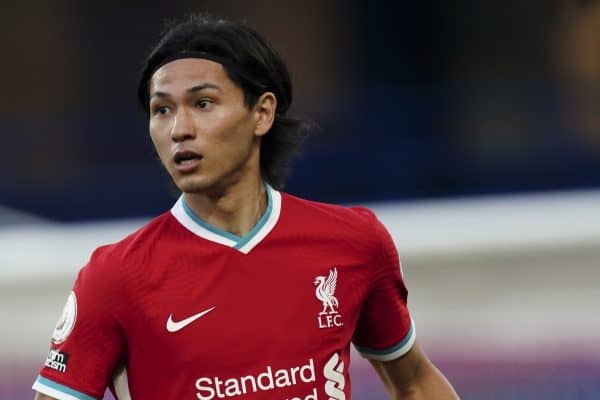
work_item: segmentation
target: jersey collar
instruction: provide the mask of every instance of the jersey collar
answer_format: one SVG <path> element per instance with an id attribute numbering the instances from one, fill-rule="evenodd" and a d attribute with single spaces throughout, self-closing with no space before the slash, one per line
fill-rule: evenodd
<path id="1" fill-rule="evenodd" d="M 252 230 L 242 237 L 229 233 L 211 225 L 195 214 L 193 212 L 186 203 L 183 193 L 170 211 L 180 224 L 196 235 L 204 239 L 227 246 L 239 251 L 244 254 L 248 253 L 263 240 L 274 227 L 278 221 L 281 209 L 281 193 L 274 189 L 270 185 L 265 184 L 267 196 L 267 206 L 264 213 Z"/>

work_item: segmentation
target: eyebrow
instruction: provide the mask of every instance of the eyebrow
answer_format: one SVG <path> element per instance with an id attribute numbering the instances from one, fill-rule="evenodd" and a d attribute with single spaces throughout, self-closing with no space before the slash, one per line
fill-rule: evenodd
<path id="1" fill-rule="evenodd" d="M 214 89 L 219 91 L 223 90 L 217 85 L 209 83 L 204 83 L 206 84 L 197 85 L 190 88 L 186 90 L 186 93 L 189 94 L 193 93 L 207 89 Z M 150 96 L 150 99 L 154 97 L 165 98 L 170 96 L 170 94 L 165 92 L 155 91 L 157 92 L 153 92 Z"/>

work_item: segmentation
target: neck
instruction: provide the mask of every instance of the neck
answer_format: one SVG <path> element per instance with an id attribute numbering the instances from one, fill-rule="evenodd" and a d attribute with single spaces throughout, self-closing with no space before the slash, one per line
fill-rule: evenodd
<path id="1" fill-rule="evenodd" d="M 207 193 L 185 193 L 185 200 L 189 208 L 198 216 L 211 225 L 225 231 L 241 237 L 250 232 L 264 213 L 267 206 L 267 197 L 262 179 L 258 174 L 255 179 L 243 179 L 232 184 L 226 188 L 215 192 Z"/>

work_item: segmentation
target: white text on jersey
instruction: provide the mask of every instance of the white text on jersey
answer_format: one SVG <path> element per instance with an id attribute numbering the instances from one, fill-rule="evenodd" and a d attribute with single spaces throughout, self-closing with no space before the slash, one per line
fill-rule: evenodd
<path id="1" fill-rule="evenodd" d="M 217 398 L 235 397 L 249 393 L 255 393 L 261 391 L 269 391 L 278 388 L 290 387 L 302 383 L 310 383 L 316 381 L 314 360 L 310 358 L 307 364 L 293 367 L 288 369 L 281 369 L 273 370 L 272 366 L 267 366 L 265 371 L 255 375 L 248 375 L 237 378 L 229 378 L 224 380 L 218 377 L 201 377 L 196 380 L 197 399 L 202 400 L 211 400 Z M 307 399 L 316 399 L 316 387 Z"/>

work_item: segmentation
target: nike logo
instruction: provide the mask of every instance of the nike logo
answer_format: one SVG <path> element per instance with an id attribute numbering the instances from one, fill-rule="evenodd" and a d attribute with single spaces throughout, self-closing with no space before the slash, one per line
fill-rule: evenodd
<path id="1" fill-rule="evenodd" d="M 180 321 L 175 322 L 172 318 L 172 314 L 170 314 L 166 324 L 167 331 L 172 333 L 180 330 L 212 311 L 217 306 L 210 308 Z"/>

